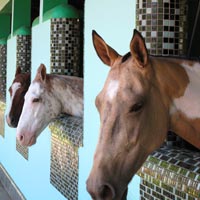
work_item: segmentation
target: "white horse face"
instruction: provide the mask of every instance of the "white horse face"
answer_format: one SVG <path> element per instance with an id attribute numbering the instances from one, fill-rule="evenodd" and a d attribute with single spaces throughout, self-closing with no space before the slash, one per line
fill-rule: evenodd
<path id="1" fill-rule="evenodd" d="M 45 72 L 45 77 L 43 76 L 39 76 L 39 77 L 43 77 L 45 79 L 39 79 L 37 73 L 35 80 L 31 83 L 31 84 L 25 96 L 25 100 L 24 105 L 17 129 L 17 138 L 21 145 L 28 146 L 30 146 L 36 143 L 36 140 L 38 136 L 53 118 L 55 118 L 58 113 L 60 109 L 59 105 L 50 89 L 50 87 L 46 81 L 46 70 Z"/>
<path id="2" fill-rule="evenodd" d="M 19 142 L 23 145 L 28 146 L 34 144 L 36 141 L 36 139 L 39 134 L 45 127 L 45 126 L 48 122 L 50 117 L 48 112 L 47 111 L 47 106 L 45 103 L 44 96 L 45 98 L 44 89 L 38 84 L 40 83 L 32 83 L 26 95 L 25 96 L 25 101 L 21 116 L 19 122 L 17 129 L 17 138 Z"/>

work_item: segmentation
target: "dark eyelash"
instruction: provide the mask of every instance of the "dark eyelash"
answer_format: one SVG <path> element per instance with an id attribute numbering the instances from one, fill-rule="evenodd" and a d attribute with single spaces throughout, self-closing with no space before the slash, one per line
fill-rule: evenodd
<path id="1" fill-rule="evenodd" d="M 35 98 L 31 101 L 34 103 L 40 102 L 40 98 Z"/>
<path id="2" fill-rule="evenodd" d="M 137 112 L 141 110 L 143 108 L 144 102 L 139 102 L 135 104 L 131 107 L 131 108 L 129 112 Z"/>

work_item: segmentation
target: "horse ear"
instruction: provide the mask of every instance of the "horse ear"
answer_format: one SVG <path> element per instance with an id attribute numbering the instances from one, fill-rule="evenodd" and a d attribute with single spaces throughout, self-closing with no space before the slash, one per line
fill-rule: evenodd
<path id="1" fill-rule="evenodd" d="M 37 77 L 39 80 L 44 81 L 46 80 L 46 68 L 44 64 L 41 64 L 39 68 L 38 69 L 37 73 Z"/>
<path id="2" fill-rule="evenodd" d="M 135 29 L 134 32 L 134 34 L 130 44 L 130 48 L 132 56 L 135 58 L 139 65 L 139 66 L 144 67 L 147 65 L 148 61 L 148 54 L 144 39 L 140 33 Z"/>
<path id="3" fill-rule="evenodd" d="M 19 66 L 16 68 L 15 77 L 19 74 L 21 74 L 21 68 Z"/>
<path id="4" fill-rule="evenodd" d="M 109 66 L 112 66 L 115 61 L 119 55 L 115 50 L 108 45 L 106 43 L 96 32 L 96 31 L 93 30 L 92 32 L 93 40 L 93 44 L 98 56 L 99 56 L 99 57 L 103 62 L 105 64 Z"/>

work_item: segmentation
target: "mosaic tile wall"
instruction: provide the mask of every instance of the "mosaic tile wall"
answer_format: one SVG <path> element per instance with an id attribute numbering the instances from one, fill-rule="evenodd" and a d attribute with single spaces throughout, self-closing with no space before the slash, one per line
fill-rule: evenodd
<path id="1" fill-rule="evenodd" d="M 187 29 L 187 11 L 188 9 L 187 4 L 187 0 L 137 0 L 136 7 L 136 27 L 142 34 L 145 39 L 147 48 L 150 54 L 155 55 L 186 55 L 187 45 L 186 47 Z"/>
<path id="2" fill-rule="evenodd" d="M 52 136 L 51 143 L 52 141 L 51 148 L 51 156 L 50 177 L 50 181 L 53 186 L 59 191 L 69 200 L 78 200 L 78 148 L 83 145 L 83 123 L 82 118 L 80 118 L 69 116 L 65 116 L 63 115 L 50 124 L 49 127 L 52 133 L 51 138 Z"/>
<path id="3" fill-rule="evenodd" d="M 31 72 L 31 35 L 18 35 L 17 38 L 17 60 L 16 67 L 19 66 L 20 66 L 23 73 L 27 72 Z M 16 149 L 24 158 L 28 160 L 28 147 L 25 147 L 19 144 L 17 140 L 16 142 Z"/>
<path id="4" fill-rule="evenodd" d="M 177 148 L 175 147 L 171 148 L 164 146 L 153 153 L 149 156 L 147 160 L 138 173 L 138 175 L 142 177 L 141 182 L 140 188 L 141 200 L 187 200 L 200 200 L 200 152 L 195 151 L 193 152 L 189 150 Z"/>
<path id="5" fill-rule="evenodd" d="M 4 130 L 5 122 L 5 118 L 4 113 L 5 115 L 6 104 L 5 103 L 0 101 L 0 134 L 3 138 L 4 136 Z"/>
<path id="6" fill-rule="evenodd" d="M 81 20 L 79 19 L 68 19 L 62 18 L 60 19 L 51 19 L 51 71 L 52 73 L 69 75 L 76 76 L 82 76 L 83 71 L 82 66 L 82 29 Z"/>
<path id="7" fill-rule="evenodd" d="M 17 38 L 17 64 L 16 62 L 17 66 L 15 67 L 20 66 L 22 71 L 23 72 L 30 72 L 31 68 L 31 35 L 18 35 Z"/>
<path id="8" fill-rule="evenodd" d="M 6 70 L 7 62 L 6 64 L 7 52 L 7 45 L 0 45 L 0 101 L 5 102 L 6 100 Z"/>
<path id="9" fill-rule="evenodd" d="M 6 64 L 7 52 L 7 45 L 0 45 L 0 134 L 3 138 L 4 136 L 4 130 L 5 120 L 4 113 L 5 115 L 5 110 L 6 104 L 5 106 L 6 98 L 6 70 L 7 62 Z"/>

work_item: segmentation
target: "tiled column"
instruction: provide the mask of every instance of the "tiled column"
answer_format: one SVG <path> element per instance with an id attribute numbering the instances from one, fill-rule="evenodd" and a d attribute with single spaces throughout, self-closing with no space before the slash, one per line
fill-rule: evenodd
<path id="1" fill-rule="evenodd" d="M 187 25 L 187 12 L 188 8 L 187 4 L 187 0 L 172 0 L 174 1 L 168 0 L 137 0 L 136 7 L 136 27 L 142 34 L 145 39 L 146 43 L 148 49 L 150 54 L 155 55 L 186 55 L 186 51 Z"/>
<path id="2" fill-rule="evenodd" d="M 6 63 L 6 60 L 7 56 L 6 58 L 7 52 L 7 46 L 6 44 L 4 45 L 0 45 L 0 101 L 4 102 L 5 104 L 6 98 L 6 65 L 7 67 Z"/>
<path id="3" fill-rule="evenodd" d="M 4 116 L 5 110 L 6 94 L 6 69 L 7 63 L 6 65 L 7 53 L 7 45 L 5 44 L 1 44 L 0 47 L 0 135 L 3 136 L 4 136 L 4 128 L 5 120 Z"/>
<path id="4" fill-rule="evenodd" d="M 76 76 L 82 76 L 83 69 L 82 68 L 82 51 L 81 27 L 81 23 L 80 19 L 72 18 L 69 19 L 65 18 L 60 18 L 56 19 L 51 19 L 51 71 L 52 73 L 69 75 Z"/>
<path id="5" fill-rule="evenodd" d="M 49 126 L 52 134 L 51 137 L 52 144 L 51 145 L 51 168 L 50 181 L 53 186 L 59 191 L 69 200 L 78 200 L 78 178 L 79 174 L 78 167 L 79 161 L 78 152 L 78 148 L 82 145 L 83 139 L 83 132 L 82 128 L 83 122 L 81 118 L 65 116 L 58 119 L 53 123 Z M 72 76 L 76 76 L 83 77 L 82 48 L 82 29 L 81 20 L 77 18 L 52 18 L 51 21 L 51 73 Z"/>
<path id="6" fill-rule="evenodd" d="M 18 35 L 17 38 L 17 65 L 16 67 L 20 66 L 23 73 L 32 71 L 31 70 L 31 35 Z"/>
<path id="7" fill-rule="evenodd" d="M 50 177 L 50 181 L 53 186 L 59 191 L 69 200 L 78 200 L 78 174 L 79 176 L 78 168 L 79 170 L 78 147 L 82 146 L 83 138 L 83 123 L 82 118 L 72 117 L 70 116 L 66 117 L 62 117 L 57 119 L 49 125 L 52 134 L 51 154 L 51 166 L 50 170 L 51 172 Z"/>

